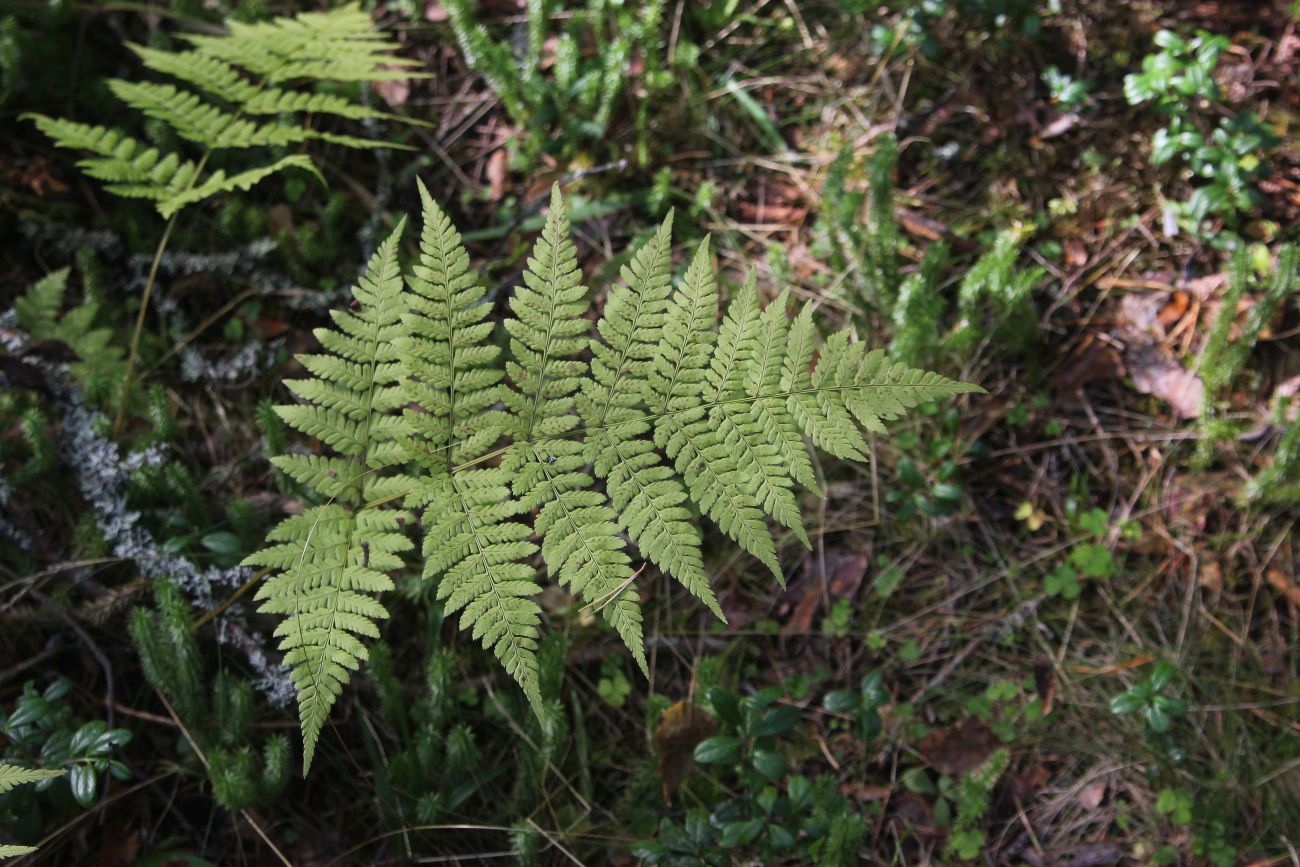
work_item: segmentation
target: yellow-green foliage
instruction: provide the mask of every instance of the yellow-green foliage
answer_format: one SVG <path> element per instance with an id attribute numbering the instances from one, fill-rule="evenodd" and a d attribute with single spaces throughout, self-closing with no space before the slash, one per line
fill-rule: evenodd
<path id="1" fill-rule="evenodd" d="M 231 23 L 228 35 L 187 35 L 188 51 L 167 51 L 136 45 L 130 46 L 147 68 L 175 82 L 110 80 L 109 89 L 129 108 L 170 128 L 178 137 L 193 144 L 198 157 L 152 147 L 121 130 L 37 114 L 26 115 L 58 146 L 89 153 L 77 165 L 116 195 L 151 200 L 165 218 L 186 206 L 230 190 L 246 190 L 276 172 L 295 167 L 320 175 L 310 157 L 300 152 L 273 158 L 273 152 L 314 139 L 352 148 L 395 146 L 385 142 L 332 133 L 305 124 L 302 115 L 332 115 L 349 119 L 402 119 L 364 106 L 338 94 L 287 89 L 291 83 L 363 82 L 423 76 L 407 68 L 418 62 L 394 56 L 395 45 L 375 30 L 369 16 L 353 3 L 325 13 L 307 13 L 256 24 Z M 228 175 L 224 169 L 206 170 L 210 155 L 223 150 L 245 151 L 249 167 Z"/>
<path id="2" fill-rule="evenodd" d="M 39 782 L 61 776 L 67 771 L 59 770 L 29 769 L 0 763 L 0 795 L 8 792 L 20 785 Z M 0 844 L 0 858 L 18 857 L 36 852 L 36 847 L 7 844 Z"/>
<path id="3" fill-rule="evenodd" d="M 805 440 L 843 459 L 864 460 L 869 450 L 861 429 L 884 433 L 884 423 L 918 404 L 979 389 L 894 362 L 839 332 L 821 341 L 808 304 L 791 320 L 788 291 L 763 307 L 752 279 L 735 295 L 719 328 L 719 293 L 707 239 L 697 249 L 679 286 L 671 281 L 671 217 L 622 271 L 622 282 L 610 288 L 593 338 L 588 314 L 590 291 L 582 282 L 563 198 L 554 190 L 548 217 L 504 323 L 504 362 L 482 286 L 449 219 L 421 186 L 424 222 L 418 263 L 403 285 L 395 258 L 401 227 L 380 247 L 355 291 L 353 310 L 333 313 L 337 328 L 316 331 L 328 354 L 301 357 L 311 377 L 289 383 L 301 403 L 277 408 L 285 422 L 333 449 L 335 456 L 281 455 L 275 465 L 324 499 L 323 504 L 287 519 L 270 534 L 271 546 L 246 561 L 277 570 L 259 594 L 265 611 L 284 617 L 277 631 L 297 685 L 308 763 L 331 705 L 387 613 L 374 596 L 390 588 L 412 512 L 422 513 L 424 579 L 464 629 L 495 654 L 543 718 L 538 656 L 541 577 L 533 556 L 540 551 L 543 571 L 599 611 L 645 668 L 635 557 L 656 564 L 722 616 L 706 574 L 692 505 L 783 581 L 769 517 L 807 544 L 795 490 L 817 489 Z"/>

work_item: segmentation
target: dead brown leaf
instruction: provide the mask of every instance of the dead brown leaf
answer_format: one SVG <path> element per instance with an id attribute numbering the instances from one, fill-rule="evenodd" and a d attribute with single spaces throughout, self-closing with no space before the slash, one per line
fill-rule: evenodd
<path id="1" fill-rule="evenodd" d="M 861 586 L 868 564 L 867 558 L 861 554 L 845 554 L 832 561 L 830 568 L 831 576 L 826 585 L 826 595 L 832 603 L 840 599 L 854 599 Z M 811 630 L 813 620 L 822 598 L 821 581 L 805 579 L 799 582 L 801 592 L 791 614 L 782 631 L 786 634 L 803 634 Z"/>
<path id="2" fill-rule="evenodd" d="M 1127 359 L 1127 368 L 1137 390 L 1142 393 L 1153 395 L 1165 401 L 1181 417 L 1186 419 L 1195 418 L 1201 414 L 1204 398 L 1204 385 L 1199 377 L 1159 351 L 1155 344 L 1133 348 Z"/>
<path id="3" fill-rule="evenodd" d="M 492 152 L 487 161 L 485 173 L 489 183 L 490 197 L 493 202 L 501 201 L 508 189 L 508 157 L 505 149 L 501 148 Z"/>
<path id="4" fill-rule="evenodd" d="M 944 775 L 956 775 L 968 772 L 981 766 L 997 748 L 997 739 L 989 728 L 981 721 L 972 717 L 964 720 L 951 729 L 935 731 L 918 745 L 918 750 L 930 766 Z"/>
<path id="5" fill-rule="evenodd" d="M 1047 716 L 1052 712 L 1055 692 L 1055 684 L 1054 675 L 1050 659 L 1044 655 L 1036 659 L 1034 665 L 1034 679 L 1036 691 L 1042 703 L 1042 715 Z"/>
<path id="6" fill-rule="evenodd" d="M 693 766 L 693 753 L 696 746 L 716 730 L 716 722 L 713 717 L 687 700 L 675 702 L 660 715 L 655 734 L 656 751 L 659 759 L 659 770 L 665 802 L 670 804 L 672 794 L 690 772 Z"/>
<path id="7" fill-rule="evenodd" d="M 1222 564 L 1216 559 L 1207 559 L 1201 563 L 1197 576 L 1198 585 L 1209 592 L 1216 595 L 1223 591 L 1223 585 Z"/>
<path id="8" fill-rule="evenodd" d="M 1080 807 L 1087 812 L 1095 811 L 1103 801 L 1107 790 L 1106 782 L 1098 782 L 1085 786 L 1079 793 L 1076 799 Z"/>
<path id="9" fill-rule="evenodd" d="M 1300 609 L 1300 586 L 1293 577 L 1288 576 L 1278 569 L 1268 569 L 1265 573 L 1265 579 L 1271 586 L 1294 606 Z"/>

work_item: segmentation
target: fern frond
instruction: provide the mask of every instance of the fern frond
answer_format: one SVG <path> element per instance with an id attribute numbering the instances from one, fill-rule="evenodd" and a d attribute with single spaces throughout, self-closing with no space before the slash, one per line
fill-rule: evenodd
<path id="1" fill-rule="evenodd" d="M 48 274 L 30 287 L 28 291 L 14 300 L 14 309 L 20 326 L 37 340 L 53 339 L 57 336 L 59 313 L 62 306 L 70 269 L 66 267 Z"/>
<path id="2" fill-rule="evenodd" d="M 243 105 L 256 96 L 261 90 L 258 85 L 241 74 L 238 68 L 220 59 L 194 51 L 177 52 L 152 48 L 137 44 L 128 44 L 129 48 L 138 56 L 146 67 L 192 85 L 226 102 Z"/>
<path id="3" fill-rule="evenodd" d="M 318 140 L 349 148 L 406 147 L 397 144 L 320 130 L 305 124 L 293 115 L 324 114 L 350 119 L 404 120 L 397 116 L 372 109 L 341 95 L 290 90 L 275 85 L 290 81 L 352 81 L 426 77 L 408 68 L 417 62 L 395 56 L 396 45 L 375 31 L 368 16 L 353 4 L 340 9 L 250 25 L 233 23 L 228 35 L 187 37 L 194 48 L 178 52 L 131 45 L 146 67 L 175 79 L 176 83 L 109 80 L 110 90 L 132 110 L 166 124 L 181 138 L 205 151 L 198 162 L 148 146 L 117 129 L 86 125 L 40 115 L 27 115 L 57 146 L 91 153 L 77 165 L 90 176 L 105 182 L 109 191 L 122 197 L 152 199 L 161 214 L 169 218 L 183 207 L 224 192 L 245 190 L 274 173 L 290 168 L 304 168 L 321 177 L 307 155 L 295 154 L 228 174 L 221 169 L 203 176 L 207 156 L 214 150 L 274 148 Z"/>
<path id="4" fill-rule="evenodd" d="M 8 792 L 20 785 L 39 782 L 59 777 L 65 774 L 65 770 L 31 769 L 9 765 L 0 762 L 0 796 Z M 19 857 L 31 854 L 37 851 L 36 847 L 12 844 L 0 844 L 0 859 Z"/>
<path id="5" fill-rule="evenodd" d="M 33 783 L 62 776 L 65 770 L 31 769 L 0 763 L 0 794 L 7 793 L 21 784 Z"/>
<path id="6" fill-rule="evenodd" d="M 272 83 L 303 78 L 340 81 L 373 81 L 428 77 L 426 73 L 413 72 L 409 67 L 419 66 L 419 61 L 394 56 L 397 45 L 374 30 L 370 17 L 357 4 L 353 3 L 325 12 L 310 12 L 259 23 L 230 22 L 228 36 L 191 35 L 185 38 L 198 54 L 242 67 Z"/>
<path id="7" fill-rule="evenodd" d="M 753 401 L 750 412 L 753 419 L 762 429 L 769 445 L 776 450 L 795 481 L 819 497 L 821 493 L 804 438 L 791 414 L 784 396 L 779 396 L 789 330 L 788 310 L 791 294 L 786 290 L 762 311 L 758 335 L 744 381 L 745 394 Z"/>
<path id="8" fill-rule="evenodd" d="M 304 773 L 310 764 L 320 732 L 344 684 L 367 656 L 361 638 L 378 638 L 375 621 L 387 618 L 387 610 L 373 597 L 393 587 L 388 574 L 401 566 L 400 554 L 412 546 L 402 530 L 410 517 L 403 511 L 367 506 L 410 484 L 379 472 L 404 462 L 404 421 L 393 412 L 404 404 L 397 345 L 402 334 L 403 292 L 397 257 L 400 224 L 373 256 L 353 293 L 358 310 L 334 313 L 336 329 L 317 329 L 316 336 L 330 353 L 300 358 L 312 377 L 287 383 L 302 404 L 276 407 L 283 422 L 328 444 L 339 457 L 279 456 L 272 462 L 328 500 L 325 504 L 284 520 L 267 538 L 274 544 L 244 561 L 279 571 L 259 589 L 260 611 L 284 617 L 275 632 L 297 688 L 304 741 Z"/>
<path id="9" fill-rule="evenodd" d="M 459 625 L 498 657 L 544 722 L 537 571 L 528 561 L 540 553 L 547 572 L 602 614 L 645 668 L 640 611 L 624 532 L 644 555 L 723 616 L 704 570 L 692 504 L 782 579 L 768 516 L 809 542 L 799 516 L 795 484 L 818 491 L 806 440 L 838 456 L 863 460 L 869 450 L 862 430 L 875 431 L 920 403 L 980 389 L 892 361 L 839 332 L 820 342 L 809 305 L 790 321 L 788 291 L 762 309 L 753 277 L 739 290 L 718 327 L 718 290 L 707 239 L 696 251 L 678 287 L 671 282 L 671 217 L 624 267 L 591 339 L 588 299 L 559 188 L 504 322 L 508 352 L 504 362 L 492 334 L 491 307 L 450 220 L 421 185 L 423 219 L 419 261 L 402 293 L 395 260 L 396 234 L 384 243 L 356 292 L 358 311 L 333 313 L 336 328 L 316 331 L 325 353 L 300 358 L 311 377 L 289 384 L 302 404 L 278 409 L 285 423 L 316 438 L 329 453 L 278 456 L 274 464 L 326 502 L 282 523 L 248 562 L 279 570 L 260 592 L 264 610 L 285 616 L 277 630 L 298 684 L 308 762 L 327 713 L 386 612 L 373 595 L 383 592 L 409 543 L 401 531 L 407 513 L 381 505 L 395 498 L 422 514 L 424 577 Z M 33 303 L 29 317 L 43 317 L 47 302 Z M 415 479 L 395 471 L 398 464 L 415 467 Z"/>
<path id="10" fill-rule="evenodd" d="M 717 523 L 720 529 L 770 569 L 780 582 L 784 580 L 775 554 L 775 545 L 757 501 L 746 489 L 731 452 L 711 423 L 705 403 L 710 357 L 715 341 L 714 327 L 718 305 L 717 289 L 706 237 L 697 250 L 683 280 L 672 296 L 654 366 L 648 377 L 650 407 L 655 414 L 655 439 L 686 483 L 692 500 Z"/>
<path id="11" fill-rule="evenodd" d="M 169 217 L 186 206 L 204 200 L 220 193 L 238 190 L 247 191 L 267 177 L 289 168 L 296 168 L 309 172 L 324 184 L 324 178 L 310 158 L 304 155 L 294 154 L 282 158 L 272 163 L 227 176 L 223 170 L 218 170 L 207 176 L 201 184 L 180 191 L 159 200 L 157 206 L 162 216 Z M 122 195 L 130 195 L 122 187 L 109 188 Z M 152 197 L 148 187 L 143 187 L 140 193 L 146 197 Z"/>
<path id="12" fill-rule="evenodd" d="M 77 164 L 88 176 L 109 183 L 108 190 L 123 197 L 165 200 L 178 195 L 192 184 L 198 172 L 197 164 L 173 154 L 166 155 L 115 129 L 84 124 L 37 114 L 25 114 L 22 118 L 31 120 L 58 147 L 91 152 L 94 156 L 82 159 Z"/>
<path id="13" fill-rule="evenodd" d="M 114 332 L 110 327 L 97 326 L 100 304 L 88 298 L 79 306 L 60 313 L 64 300 L 69 269 L 64 268 L 47 275 L 13 301 L 19 325 L 36 341 L 55 340 L 66 344 L 77 357 L 69 365 L 69 372 L 92 401 L 99 402 L 121 385 L 124 367 L 124 352 L 114 341 Z"/>
<path id="14" fill-rule="evenodd" d="M 631 584 L 634 573 L 616 523 L 617 516 L 586 470 L 586 450 L 580 441 L 566 435 L 579 425 L 574 399 L 589 365 L 578 357 L 590 347 L 587 289 L 582 285 L 565 204 L 557 186 L 553 187 L 550 212 L 510 307 L 513 315 L 504 325 L 511 338 L 506 370 L 511 386 L 501 397 L 511 413 L 510 433 L 513 443 L 502 462 L 515 475 L 511 486 L 523 510 L 539 510 L 533 527 L 542 540 L 541 552 L 549 573 L 591 605 L 597 605 L 644 670 L 648 670 L 642 646 L 641 611 Z"/>
<path id="15" fill-rule="evenodd" d="M 648 386 L 647 378 L 660 344 L 671 291 L 671 233 L 673 216 L 671 212 L 653 238 L 634 255 L 621 272 L 622 284 L 611 288 L 597 330 L 602 339 L 592 341 L 591 375 L 578 398 L 578 408 L 587 429 L 587 457 L 597 476 L 604 480 L 619 524 L 637 544 L 643 555 L 679 582 L 725 621 L 703 566 L 700 535 L 685 504 L 689 496 L 683 483 L 665 463 L 651 441 L 640 438 L 652 428 L 643 408 Z"/>
<path id="16" fill-rule="evenodd" d="M 180 137 L 214 150 L 235 148 L 276 147 L 317 139 L 354 148 L 384 147 L 389 145 L 383 142 L 322 132 L 306 127 L 277 123 L 259 124 L 206 102 L 192 93 L 167 84 L 113 80 L 109 82 L 109 89 L 127 105 L 148 116 L 167 123 Z"/>

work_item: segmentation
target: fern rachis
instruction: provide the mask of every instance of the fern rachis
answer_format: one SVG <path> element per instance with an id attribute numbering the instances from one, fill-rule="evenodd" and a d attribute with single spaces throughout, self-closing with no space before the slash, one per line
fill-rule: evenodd
<path id="1" fill-rule="evenodd" d="M 916 405 L 978 388 L 904 366 L 838 332 L 819 343 L 810 305 L 788 319 L 789 292 L 762 307 L 752 278 L 732 300 L 719 329 L 718 290 L 707 239 L 695 252 L 679 286 L 671 286 L 671 216 L 623 270 L 591 337 L 587 298 L 559 189 L 497 342 L 486 296 L 452 223 L 421 185 L 423 219 L 418 263 L 400 285 L 394 233 L 372 260 L 356 292 L 357 311 L 334 313 L 337 328 L 317 331 L 329 355 L 303 357 L 310 377 L 289 386 L 303 404 L 278 410 L 286 422 L 335 450 L 338 456 L 279 456 L 276 465 L 323 497 L 323 504 L 286 520 L 270 536 L 271 546 L 247 562 L 283 570 L 260 591 L 265 610 L 285 617 L 278 630 L 298 683 L 308 761 L 331 705 L 387 612 L 374 596 L 392 586 L 387 574 L 400 567 L 409 512 L 420 512 L 424 538 L 422 579 L 466 631 L 497 656 L 539 714 L 540 577 L 533 561 L 538 552 L 544 571 L 600 612 L 645 668 L 635 566 L 628 543 L 721 615 L 705 571 L 692 503 L 783 581 L 769 517 L 788 527 L 806 544 L 795 493 L 801 487 L 817 492 L 805 439 L 841 458 L 863 460 L 868 450 L 859 428 L 874 431 Z"/>

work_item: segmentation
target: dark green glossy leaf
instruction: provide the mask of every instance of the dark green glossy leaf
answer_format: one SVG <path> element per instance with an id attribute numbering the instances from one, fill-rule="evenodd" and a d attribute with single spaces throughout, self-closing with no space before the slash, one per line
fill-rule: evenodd
<path id="1" fill-rule="evenodd" d="M 708 738 L 698 744 L 693 753 L 695 761 L 701 764 L 734 764 L 739 761 L 741 753 L 741 744 L 737 737 L 721 735 Z"/>
<path id="2" fill-rule="evenodd" d="M 771 710 L 764 714 L 751 728 L 751 734 L 757 737 L 779 736 L 789 732 L 798 722 L 801 714 L 797 708 L 786 706 L 782 706 Z"/>
<path id="3" fill-rule="evenodd" d="M 769 780 L 776 781 L 782 778 L 787 770 L 787 763 L 781 755 L 773 751 L 759 749 L 754 751 L 751 760 L 753 767 L 763 776 Z"/>
<path id="4" fill-rule="evenodd" d="M 87 765 L 75 765 L 70 771 L 68 777 L 74 799 L 84 808 L 90 808 L 94 804 L 98 789 L 96 775 L 94 769 Z"/>

